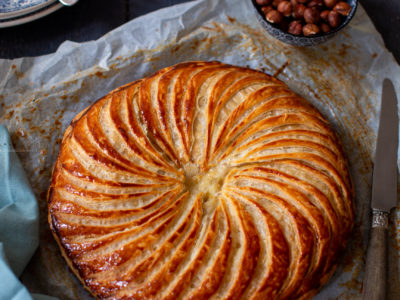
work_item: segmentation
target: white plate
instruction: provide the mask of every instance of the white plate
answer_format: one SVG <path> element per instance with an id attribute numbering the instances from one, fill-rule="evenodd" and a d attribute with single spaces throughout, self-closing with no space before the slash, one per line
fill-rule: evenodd
<path id="1" fill-rule="evenodd" d="M 40 6 L 40 9 L 34 9 L 28 10 L 28 12 L 22 15 L 23 14 L 16 15 L 13 17 L 5 19 L 0 18 L 0 28 L 10 27 L 13 26 L 22 24 L 38 19 L 47 15 L 63 7 L 63 5 L 56 0 L 54 1 L 44 1 L 42 2 L 47 2 L 47 6 Z M 13 0 L 8 0 L 11 1 Z"/>

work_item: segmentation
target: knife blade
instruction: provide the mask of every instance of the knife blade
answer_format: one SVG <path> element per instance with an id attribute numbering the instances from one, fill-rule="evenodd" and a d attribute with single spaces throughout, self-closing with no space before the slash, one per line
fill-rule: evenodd
<path id="1" fill-rule="evenodd" d="M 386 275 L 387 253 L 387 240 L 388 220 L 391 208 L 396 207 L 397 193 L 397 160 L 398 138 L 399 123 L 396 92 L 392 83 L 389 79 L 384 79 L 382 86 L 382 91 L 381 108 L 379 125 L 373 172 L 372 193 L 371 203 L 372 213 L 372 220 L 363 285 L 363 291 L 362 296 L 363 300 L 371 300 L 386 299 Z"/>
<path id="2" fill-rule="evenodd" d="M 380 118 L 375 157 L 373 174 L 372 193 L 372 198 L 371 205 L 372 209 L 388 212 L 396 205 L 397 195 L 397 160 L 398 138 L 398 123 L 397 100 L 395 90 L 393 84 L 388 78 L 383 81 L 382 92 L 382 98 Z"/>

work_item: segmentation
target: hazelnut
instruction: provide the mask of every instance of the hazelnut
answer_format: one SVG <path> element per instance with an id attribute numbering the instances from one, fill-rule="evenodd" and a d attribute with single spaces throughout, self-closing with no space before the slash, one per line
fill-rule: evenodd
<path id="1" fill-rule="evenodd" d="M 294 7 L 293 12 L 292 14 L 293 18 L 298 19 L 302 19 L 304 16 L 304 12 L 306 8 L 306 6 L 302 4 L 299 4 Z"/>
<path id="2" fill-rule="evenodd" d="M 288 32 L 294 35 L 301 35 L 302 31 L 302 27 L 303 27 L 300 21 L 291 21 L 288 28 Z"/>
<path id="3" fill-rule="evenodd" d="M 329 25 L 325 23 L 321 23 L 320 26 L 321 31 L 325 33 L 330 32 L 331 30 L 330 26 Z"/>
<path id="4" fill-rule="evenodd" d="M 322 9 L 323 7 L 323 0 L 311 0 L 308 4 L 307 6 L 310 8 L 314 7 L 318 9 Z"/>
<path id="5" fill-rule="evenodd" d="M 325 10 L 321 12 L 320 15 L 321 20 L 325 22 L 328 22 L 328 17 L 330 10 Z"/>
<path id="6" fill-rule="evenodd" d="M 344 16 L 348 16 L 350 12 L 352 7 L 346 2 L 340 1 L 342 2 L 338 2 L 334 7 L 333 10 L 340 14 Z"/>
<path id="7" fill-rule="evenodd" d="M 310 36 L 318 34 L 320 31 L 319 27 L 317 25 L 313 24 L 306 24 L 303 28 L 303 34 L 306 36 Z"/>
<path id="8" fill-rule="evenodd" d="M 314 24 L 318 23 L 320 19 L 320 15 L 319 11 L 315 8 L 306 8 L 304 12 L 304 18 L 306 22 L 307 23 Z"/>
<path id="9" fill-rule="evenodd" d="M 266 16 L 266 20 L 270 22 L 271 23 L 278 24 L 282 22 L 283 18 L 282 14 L 281 14 L 276 10 L 272 10 L 268 12 Z"/>
<path id="10" fill-rule="evenodd" d="M 340 15 L 336 12 L 334 11 L 330 11 L 328 17 L 328 22 L 331 27 L 334 28 L 338 27 L 340 25 L 341 21 Z"/>
<path id="11" fill-rule="evenodd" d="M 325 5 L 327 8 L 331 8 L 335 6 L 338 0 L 324 0 Z"/>
<path id="12" fill-rule="evenodd" d="M 272 3 L 272 5 L 276 8 L 277 8 L 280 2 L 285 1 L 283 0 L 273 0 Z"/>
<path id="13" fill-rule="evenodd" d="M 257 0 L 255 1 L 258 5 L 263 6 L 267 6 L 272 4 L 272 0 Z"/>
<path id="14" fill-rule="evenodd" d="M 273 7 L 271 6 L 264 6 L 260 8 L 262 9 L 261 10 L 265 16 L 266 16 L 269 11 L 273 10 Z"/>
<path id="15" fill-rule="evenodd" d="M 298 2 L 303 4 L 308 2 L 310 0 L 298 0 Z"/>
<path id="16" fill-rule="evenodd" d="M 290 4 L 291 3 L 293 7 L 297 5 L 299 3 L 298 0 L 290 0 Z"/>
<path id="17" fill-rule="evenodd" d="M 293 6 L 292 5 L 289 1 L 283 1 L 279 3 L 278 8 L 277 8 L 280 13 L 287 17 L 289 17 L 292 13 Z"/>

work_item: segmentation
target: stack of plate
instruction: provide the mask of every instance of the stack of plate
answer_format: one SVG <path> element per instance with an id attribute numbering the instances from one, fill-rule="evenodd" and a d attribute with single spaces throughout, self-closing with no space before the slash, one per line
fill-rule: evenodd
<path id="1" fill-rule="evenodd" d="M 29 22 L 47 15 L 59 9 L 63 6 L 58 0 L 2 0 L 0 3 L 0 28 L 13 26 Z"/>

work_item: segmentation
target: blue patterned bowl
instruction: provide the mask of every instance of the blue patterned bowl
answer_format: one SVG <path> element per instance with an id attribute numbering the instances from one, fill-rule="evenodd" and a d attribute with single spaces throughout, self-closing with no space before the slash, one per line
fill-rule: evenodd
<path id="1" fill-rule="evenodd" d="M 57 1 L 58 0 L 0 0 L 0 20 L 4 19 L 8 19 L 13 17 L 17 17 L 23 15 L 39 10 Z"/>
<path id="2" fill-rule="evenodd" d="M 267 31 L 271 35 L 283 42 L 289 44 L 297 46 L 311 46 L 320 44 L 327 41 L 335 35 L 347 25 L 353 17 L 355 13 L 357 6 L 357 0 L 350 0 L 346 1 L 352 6 L 352 8 L 349 14 L 340 26 L 327 33 L 322 33 L 312 36 L 299 36 L 291 34 L 282 30 L 275 25 L 266 21 L 263 14 L 254 0 L 249 0 L 253 7 L 257 18 L 261 24 Z"/>

